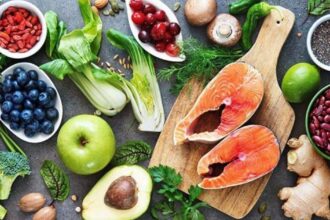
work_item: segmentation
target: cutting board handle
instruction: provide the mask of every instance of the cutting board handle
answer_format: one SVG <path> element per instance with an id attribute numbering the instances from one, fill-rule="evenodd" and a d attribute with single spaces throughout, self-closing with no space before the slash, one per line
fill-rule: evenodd
<path id="1" fill-rule="evenodd" d="M 270 15 L 266 17 L 261 28 L 255 44 L 245 56 L 240 59 L 249 63 L 253 63 L 258 69 L 258 66 L 266 66 L 270 68 L 276 68 L 279 55 L 282 48 L 291 30 L 295 20 L 295 15 L 291 11 L 280 6 L 277 6 L 278 10 L 272 10 Z M 255 59 L 259 58 L 259 60 Z"/>

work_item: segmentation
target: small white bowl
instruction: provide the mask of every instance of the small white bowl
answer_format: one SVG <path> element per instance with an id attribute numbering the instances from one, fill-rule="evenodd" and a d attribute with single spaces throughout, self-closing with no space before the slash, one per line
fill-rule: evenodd
<path id="1" fill-rule="evenodd" d="M 177 57 L 173 57 L 168 55 L 164 52 L 159 52 L 154 48 L 152 44 L 148 43 L 144 43 L 140 41 L 138 35 L 140 30 L 138 26 L 134 24 L 131 18 L 133 11 L 129 6 L 130 0 L 126 0 L 126 9 L 128 17 L 128 19 L 131 31 L 132 31 L 133 35 L 142 48 L 152 55 L 158 58 L 166 61 L 175 62 L 183 62 L 185 59 L 185 55 L 181 54 Z M 143 0 L 143 3 L 149 3 L 153 5 L 158 9 L 165 11 L 166 14 L 170 22 L 175 22 L 179 24 L 180 25 L 176 16 L 172 10 L 165 4 L 162 1 L 158 0 L 157 1 L 153 0 Z M 176 38 L 176 42 L 182 42 L 183 37 L 182 36 L 182 32 L 180 32 L 180 33 Z"/>
<path id="2" fill-rule="evenodd" d="M 58 119 L 56 121 L 54 125 L 54 130 L 51 134 L 47 135 L 48 134 L 39 133 L 32 137 L 27 137 L 24 133 L 23 129 L 16 131 L 12 130 L 7 122 L 4 122 L 0 117 L 0 120 L 7 128 L 9 130 L 20 139 L 29 143 L 40 143 L 45 141 L 52 137 L 56 132 L 59 128 L 62 120 L 63 114 L 63 108 L 61 99 L 59 94 L 55 86 L 51 80 L 44 71 L 43 71 L 37 66 L 33 64 L 25 62 L 21 62 L 23 63 L 18 63 L 9 67 L 1 73 L 2 78 L 3 80 L 6 75 L 13 73 L 13 70 L 18 67 L 21 67 L 27 71 L 30 70 L 34 70 L 38 72 L 39 79 L 40 79 L 46 82 L 48 86 L 53 87 L 55 90 L 57 94 L 55 106 L 59 113 Z M 0 109 L 0 115 L 2 112 L 0 107 Z"/>
<path id="3" fill-rule="evenodd" d="M 314 23 L 309 30 L 307 37 L 307 47 L 309 55 L 315 64 L 316 64 L 321 68 L 325 70 L 330 71 L 330 65 L 327 65 L 319 61 L 315 55 L 312 49 L 311 40 L 312 42 L 312 36 L 317 27 L 324 22 L 330 20 L 330 14 L 323 16 L 316 21 Z"/>
<path id="4" fill-rule="evenodd" d="M 0 48 L 0 52 L 4 55 L 13 59 L 23 59 L 29 57 L 33 55 L 40 50 L 44 43 L 45 43 L 47 34 L 47 30 L 45 18 L 43 14 L 36 6 L 29 2 L 20 0 L 12 0 L 5 3 L 0 6 L 0 15 L 1 17 L 3 13 L 8 7 L 12 6 L 26 9 L 38 17 L 42 27 L 42 32 L 40 36 L 40 39 L 31 49 L 24 53 L 13 53 L 8 50 L 1 47 Z"/>

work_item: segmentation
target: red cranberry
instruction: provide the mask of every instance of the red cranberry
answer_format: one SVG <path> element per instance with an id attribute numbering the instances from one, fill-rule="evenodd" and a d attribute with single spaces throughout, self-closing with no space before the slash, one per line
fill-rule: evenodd
<path id="1" fill-rule="evenodd" d="M 149 12 L 146 16 L 145 21 L 145 23 L 149 25 L 153 25 L 156 21 L 154 14 L 150 13 Z"/>
<path id="2" fill-rule="evenodd" d="M 157 10 L 154 15 L 155 15 L 156 20 L 159 21 L 165 21 L 167 19 L 166 14 L 163 10 Z"/>
<path id="3" fill-rule="evenodd" d="M 152 13 L 152 14 L 156 12 L 156 9 L 152 4 L 148 3 L 146 4 L 145 5 L 143 11 L 144 14 Z"/>
<path id="4" fill-rule="evenodd" d="M 164 35 L 164 37 L 163 41 L 166 43 L 170 43 L 174 42 L 175 39 L 174 36 L 173 36 L 168 32 L 167 31 Z"/>
<path id="5" fill-rule="evenodd" d="M 164 52 L 166 47 L 166 44 L 163 42 L 157 42 L 154 47 L 155 47 L 155 49 L 159 52 Z"/>
<path id="6" fill-rule="evenodd" d="M 143 5 L 144 7 L 142 0 L 131 0 L 129 4 L 132 10 L 135 11 L 142 11 L 143 9 Z"/>
<path id="7" fill-rule="evenodd" d="M 135 24 L 140 25 L 144 23 L 145 19 L 145 15 L 141 12 L 140 11 L 138 12 L 134 12 L 132 15 L 132 20 Z"/>
<path id="8" fill-rule="evenodd" d="M 169 56 L 176 57 L 180 54 L 180 50 L 179 46 L 173 43 L 169 43 L 166 47 L 166 52 Z"/>
<path id="9" fill-rule="evenodd" d="M 163 39 L 167 28 L 166 29 L 166 25 L 162 22 L 155 24 L 151 30 L 151 38 L 156 41 L 159 41 Z"/>
<path id="10" fill-rule="evenodd" d="M 147 43 L 150 42 L 150 37 L 148 32 L 144 30 L 143 30 L 139 32 L 138 36 L 141 42 L 142 41 L 143 43 Z"/>
<path id="11" fill-rule="evenodd" d="M 176 23 L 175 22 L 171 22 L 169 25 L 169 30 L 170 34 L 172 34 L 174 36 L 178 35 L 181 31 L 181 30 L 180 26 Z"/>

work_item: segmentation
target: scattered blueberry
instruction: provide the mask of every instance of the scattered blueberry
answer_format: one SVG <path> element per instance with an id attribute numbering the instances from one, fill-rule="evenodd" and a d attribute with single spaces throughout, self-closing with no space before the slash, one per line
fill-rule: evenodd
<path id="1" fill-rule="evenodd" d="M 14 122 L 19 122 L 20 120 L 20 113 L 21 115 L 20 111 L 16 110 L 12 110 L 10 113 L 10 120 Z"/>
<path id="2" fill-rule="evenodd" d="M 30 80 L 29 77 L 25 71 L 20 71 L 22 72 L 19 72 L 17 77 L 17 81 L 20 86 L 22 86 L 26 85 L 29 81 Z"/>
<path id="3" fill-rule="evenodd" d="M 28 98 L 32 101 L 37 101 L 39 96 L 39 91 L 36 89 L 32 89 L 34 90 L 30 90 L 28 93 Z"/>
<path id="4" fill-rule="evenodd" d="M 46 115 L 47 119 L 51 120 L 52 121 L 58 118 L 59 114 L 57 109 L 55 108 L 49 108 L 48 110 L 47 108 Z"/>
<path id="5" fill-rule="evenodd" d="M 2 112 L 7 113 L 9 113 L 13 108 L 13 103 L 10 101 L 4 101 L 1 107 Z"/>
<path id="6" fill-rule="evenodd" d="M 33 119 L 33 114 L 31 110 L 23 110 L 20 115 L 21 120 L 25 123 L 30 123 Z"/>
<path id="7" fill-rule="evenodd" d="M 42 121 L 41 127 L 41 131 L 46 134 L 51 134 L 54 130 L 54 126 L 52 122 L 47 120 L 43 122 Z"/>
<path id="8" fill-rule="evenodd" d="M 33 80 L 31 80 L 25 85 L 25 89 L 29 91 L 33 89 L 37 89 L 38 86 L 37 81 Z"/>
<path id="9" fill-rule="evenodd" d="M 10 128 L 16 131 L 20 129 L 20 124 L 16 122 L 12 121 L 11 121 L 9 125 L 10 125 Z"/>
<path id="10" fill-rule="evenodd" d="M 4 80 L 3 85 L 3 90 L 5 93 L 10 92 L 12 91 L 13 87 L 12 81 L 8 80 Z"/>
<path id="11" fill-rule="evenodd" d="M 38 90 L 43 92 L 44 91 L 46 90 L 47 86 L 47 85 L 43 80 L 39 80 L 37 81 L 38 89 Z"/>
<path id="12" fill-rule="evenodd" d="M 44 92 L 41 92 L 39 95 L 38 100 L 39 104 L 41 104 L 43 106 L 47 105 L 50 101 L 50 95 L 49 97 L 48 93 Z"/>
<path id="13" fill-rule="evenodd" d="M 15 91 L 12 96 L 12 102 L 15 104 L 21 104 L 24 100 L 24 96 L 21 91 Z"/>
<path id="14" fill-rule="evenodd" d="M 45 118 L 46 114 L 44 110 L 40 108 L 35 108 L 33 114 L 34 118 L 38 120 L 39 121 L 41 121 Z"/>
<path id="15" fill-rule="evenodd" d="M 30 77 L 31 80 L 38 80 L 38 73 L 34 70 L 30 70 L 27 72 L 29 77 Z"/>
<path id="16" fill-rule="evenodd" d="M 10 117 L 9 114 L 3 113 L 1 115 L 1 119 L 4 121 L 9 122 L 10 121 Z"/>
<path id="17" fill-rule="evenodd" d="M 28 109 L 33 110 L 35 108 L 35 104 L 30 101 L 29 99 L 25 99 L 23 103 L 25 109 Z"/>
<path id="18" fill-rule="evenodd" d="M 56 97 L 56 93 L 55 89 L 51 87 L 47 87 L 46 91 L 49 95 L 51 98 L 52 99 L 54 99 Z"/>

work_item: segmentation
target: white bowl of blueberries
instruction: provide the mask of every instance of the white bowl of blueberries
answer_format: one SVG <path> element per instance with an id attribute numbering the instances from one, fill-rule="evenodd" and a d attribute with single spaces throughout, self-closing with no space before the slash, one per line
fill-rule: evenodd
<path id="1" fill-rule="evenodd" d="M 63 109 L 61 100 L 58 92 L 50 78 L 37 66 L 33 64 L 24 62 L 26 63 L 18 63 L 8 68 L 1 73 L 0 96 L 0 102 L 1 106 L 0 111 L 0 119 L 3 123 L 11 132 L 24 141 L 31 143 L 39 143 L 45 141 L 53 136 L 60 126 L 63 114 Z"/>

